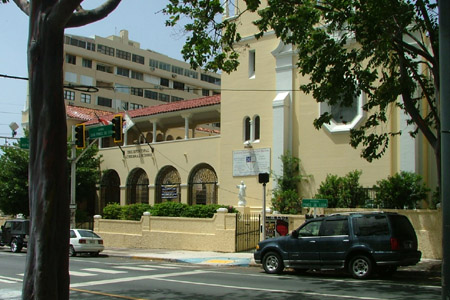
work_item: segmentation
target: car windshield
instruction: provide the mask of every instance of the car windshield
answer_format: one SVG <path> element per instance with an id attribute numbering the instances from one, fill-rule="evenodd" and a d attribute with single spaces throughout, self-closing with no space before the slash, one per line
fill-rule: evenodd
<path id="1" fill-rule="evenodd" d="M 87 230 L 78 230 L 79 233 L 81 237 L 90 238 L 100 238 L 97 234 L 91 231 Z"/>

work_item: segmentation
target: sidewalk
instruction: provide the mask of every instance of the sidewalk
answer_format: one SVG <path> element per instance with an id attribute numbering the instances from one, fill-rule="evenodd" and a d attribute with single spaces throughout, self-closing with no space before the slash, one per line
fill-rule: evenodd
<path id="1" fill-rule="evenodd" d="M 253 252 L 228 253 L 201 251 L 169 250 L 163 249 L 135 249 L 113 248 L 107 248 L 100 254 L 109 256 L 122 257 L 160 261 L 179 262 L 195 264 L 210 265 L 221 266 L 219 265 L 234 266 L 247 266 L 256 265 L 253 258 Z"/>

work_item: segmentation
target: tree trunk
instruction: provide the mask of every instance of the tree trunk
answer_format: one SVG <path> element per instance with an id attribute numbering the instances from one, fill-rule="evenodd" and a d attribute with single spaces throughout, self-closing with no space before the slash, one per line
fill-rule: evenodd
<path id="1" fill-rule="evenodd" d="M 67 133 L 66 116 L 63 95 L 63 61 L 64 29 L 52 23 L 46 12 L 51 11 L 50 7 L 45 8 L 45 3 L 32 8 L 30 15 L 29 51 L 28 56 L 30 103 L 30 159 L 29 174 L 30 216 L 31 220 L 30 239 L 28 244 L 26 270 L 23 286 L 22 298 L 27 300 L 36 299 L 48 300 L 57 299 L 69 299 L 69 259 L 68 255 L 70 218 L 69 207 L 69 199 L 67 189 L 67 158 L 66 153 Z"/>

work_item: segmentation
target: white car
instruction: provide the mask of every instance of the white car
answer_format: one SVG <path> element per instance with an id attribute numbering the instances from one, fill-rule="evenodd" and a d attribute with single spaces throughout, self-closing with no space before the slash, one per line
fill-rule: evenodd
<path id="1" fill-rule="evenodd" d="M 91 230 L 83 229 L 70 229 L 70 239 L 69 256 L 75 256 L 79 253 L 89 253 L 93 256 L 98 256 L 100 252 L 104 251 L 103 239 Z"/>

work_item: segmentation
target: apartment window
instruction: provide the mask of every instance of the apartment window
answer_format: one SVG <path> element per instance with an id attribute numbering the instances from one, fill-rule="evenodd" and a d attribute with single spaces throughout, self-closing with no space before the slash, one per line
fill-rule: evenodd
<path id="1" fill-rule="evenodd" d="M 193 78 L 198 79 L 198 72 L 187 69 L 184 69 L 184 74 L 185 76 Z"/>
<path id="2" fill-rule="evenodd" d="M 144 59 L 145 61 L 144 57 L 136 54 L 132 54 L 132 61 L 137 63 L 144 64 Z"/>
<path id="3" fill-rule="evenodd" d="M 95 51 L 95 43 L 87 42 L 86 43 L 86 49 L 91 51 Z"/>
<path id="4" fill-rule="evenodd" d="M 143 77 L 143 73 L 135 71 L 131 71 L 131 78 L 137 79 L 138 80 L 142 80 L 143 82 L 144 75 Z"/>
<path id="5" fill-rule="evenodd" d="M 143 108 L 143 105 L 134 103 L 130 103 L 129 106 L 129 110 L 133 110 Z"/>
<path id="6" fill-rule="evenodd" d="M 83 58 L 82 61 L 82 66 L 86 68 L 92 68 L 92 60 L 87 59 Z"/>
<path id="7" fill-rule="evenodd" d="M 147 98 L 151 99 L 158 100 L 158 93 L 154 91 L 149 90 L 145 90 L 144 93 L 144 97 Z"/>
<path id="8" fill-rule="evenodd" d="M 66 60 L 65 58 L 66 63 L 67 63 L 71 64 L 76 65 L 76 56 L 70 54 L 66 54 Z"/>
<path id="9" fill-rule="evenodd" d="M 64 90 L 64 99 L 72 101 L 76 100 L 75 99 L 75 93 L 74 91 Z"/>
<path id="10" fill-rule="evenodd" d="M 130 92 L 131 88 L 129 86 L 118 84 L 117 83 L 114 85 L 114 89 L 116 92 L 127 93 L 125 94 L 130 94 Z"/>
<path id="11" fill-rule="evenodd" d="M 157 60 L 151 59 L 149 61 L 149 66 L 153 68 L 158 68 L 158 64 L 159 62 Z"/>
<path id="12" fill-rule="evenodd" d="M 91 102 L 91 95 L 89 94 L 81 93 L 81 102 L 84 103 L 90 104 Z"/>
<path id="13" fill-rule="evenodd" d="M 175 102 L 184 100 L 184 98 L 173 96 L 171 96 L 171 102 Z"/>
<path id="14" fill-rule="evenodd" d="M 171 69 L 171 65 L 167 63 L 161 62 L 159 62 L 158 67 L 158 68 L 162 70 L 169 71 L 170 73 Z"/>
<path id="15" fill-rule="evenodd" d="M 117 75 L 120 75 L 125 77 L 129 77 L 130 70 L 125 68 L 119 67 L 117 67 Z"/>
<path id="16" fill-rule="evenodd" d="M 142 98 L 143 94 L 143 89 L 141 88 L 133 88 L 132 86 L 131 90 L 131 94 L 137 96 L 141 96 Z"/>
<path id="17" fill-rule="evenodd" d="M 114 56 L 115 49 L 114 48 L 99 44 L 97 48 L 97 51 L 103 54 L 110 55 L 110 56 Z"/>
<path id="18" fill-rule="evenodd" d="M 221 82 L 220 78 L 219 78 L 212 76 L 204 74 L 201 74 L 201 80 L 207 82 L 212 83 L 218 85 L 222 84 L 221 83 Z"/>
<path id="19" fill-rule="evenodd" d="M 179 90 L 184 90 L 184 85 L 185 87 L 184 83 L 179 82 L 175 81 L 173 83 L 173 88 Z"/>
<path id="20" fill-rule="evenodd" d="M 256 63 L 255 50 L 250 50 L 249 53 L 249 71 L 248 69 L 249 74 L 249 78 L 251 79 L 255 78 L 255 72 L 256 68 L 255 67 Z"/>
<path id="21" fill-rule="evenodd" d="M 69 36 L 65 36 L 64 41 L 64 43 L 70 45 L 82 48 L 93 51 L 95 51 L 95 43 L 85 41 L 74 38 Z"/>
<path id="22" fill-rule="evenodd" d="M 159 93 L 158 96 L 159 99 L 158 100 L 166 102 L 170 102 L 170 95 L 164 94 L 163 93 Z"/>
<path id="23" fill-rule="evenodd" d="M 116 52 L 116 57 L 127 60 L 131 60 L 131 53 L 129 52 L 117 49 Z"/>
<path id="24" fill-rule="evenodd" d="M 97 103 L 99 106 L 112 107 L 112 99 L 108 98 L 102 97 L 99 96 L 97 100 Z"/>
<path id="25" fill-rule="evenodd" d="M 172 66 L 172 73 L 177 73 L 175 74 L 183 75 L 184 71 L 183 73 L 184 69 L 182 67 L 174 66 Z"/>
<path id="26" fill-rule="evenodd" d="M 205 96 L 209 96 L 210 95 L 210 91 L 207 89 L 202 89 L 202 95 Z"/>
<path id="27" fill-rule="evenodd" d="M 164 86 L 169 87 L 169 80 L 165 78 L 161 78 L 160 81 L 160 85 Z"/>
<path id="28" fill-rule="evenodd" d="M 105 72 L 107 73 L 111 73 L 112 75 L 113 71 L 113 67 L 111 66 L 106 65 L 97 63 L 97 68 L 95 68 L 99 71 Z"/>

